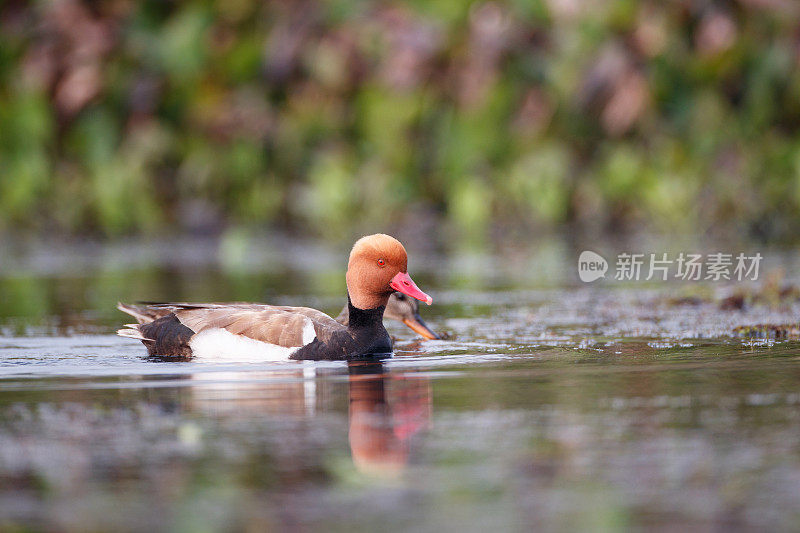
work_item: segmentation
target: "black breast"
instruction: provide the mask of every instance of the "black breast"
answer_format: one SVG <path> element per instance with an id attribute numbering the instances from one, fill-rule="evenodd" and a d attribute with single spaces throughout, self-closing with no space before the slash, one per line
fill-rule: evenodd
<path id="1" fill-rule="evenodd" d="M 301 348 L 290 357 L 296 360 L 345 360 L 358 359 L 366 357 L 386 357 L 392 354 L 392 341 L 383 324 L 383 318 L 384 306 L 374 309 L 363 310 L 353 307 L 352 303 L 348 302 L 350 319 L 346 328 L 338 329 L 322 340 L 318 337 L 315 341 Z"/>

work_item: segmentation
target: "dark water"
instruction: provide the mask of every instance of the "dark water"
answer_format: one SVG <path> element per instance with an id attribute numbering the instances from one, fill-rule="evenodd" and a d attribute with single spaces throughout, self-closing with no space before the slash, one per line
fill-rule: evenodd
<path id="1" fill-rule="evenodd" d="M 39 269 L 10 265 L 0 284 L 0 529 L 217 531 L 222 530 L 422 531 L 551 530 L 787 530 L 800 528 L 800 342 L 746 341 L 730 336 L 735 325 L 796 322 L 800 308 L 794 301 L 721 312 L 715 300 L 727 287 L 694 287 L 705 298 L 693 305 L 676 305 L 674 298 L 685 286 L 584 286 L 562 277 L 542 257 L 510 260 L 545 265 L 545 272 L 516 276 L 474 257 L 420 263 L 418 283 L 435 297 L 435 305 L 422 311 L 431 326 L 454 336 L 446 341 L 421 341 L 400 325 L 388 325 L 398 340 L 394 359 L 372 363 L 172 363 L 147 360 L 142 345 L 109 334 L 127 318 L 112 308 L 118 299 L 256 300 L 313 305 L 335 314 L 342 302 L 342 270 L 305 267 L 308 249 L 290 264 L 198 262 L 192 270 L 156 260 L 156 267 L 117 250 L 76 269 L 65 269 L 57 257 Z M 321 263 L 337 264 L 336 252 L 318 251 Z M 170 252 L 203 258 L 203 248 Z M 81 253 L 62 262 L 80 265 Z"/>

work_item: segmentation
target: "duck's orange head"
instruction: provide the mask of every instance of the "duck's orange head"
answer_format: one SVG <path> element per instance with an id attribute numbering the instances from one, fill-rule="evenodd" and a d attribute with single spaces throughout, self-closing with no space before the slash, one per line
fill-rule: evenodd
<path id="1" fill-rule="evenodd" d="M 363 237 L 355 243 L 350 254 L 346 279 L 348 292 L 352 304 L 359 309 L 372 309 L 386 305 L 389 297 L 393 291 L 398 291 L 428 304 L 432 304 L 432 298 L 418 288 L 407 272 L 407 253 L 402 244 L 393 237 L 383 234 L 375 234 Z"/>

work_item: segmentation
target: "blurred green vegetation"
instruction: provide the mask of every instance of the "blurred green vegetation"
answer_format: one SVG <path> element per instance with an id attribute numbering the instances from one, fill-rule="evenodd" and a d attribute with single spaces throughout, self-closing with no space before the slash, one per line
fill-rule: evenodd
<path id="1" fill-rule="evenodd" d="M 254 0 L 126 1 L 83 2 L 79 0 L 9 1 L 0 4 L 0 230 L 112 235 L 210 229 L 228 224 L 278 227 L 325 236 L 347 235 L 396 225 L 447 222 L 461 234 L 480 239 L 499 226 L 543 231 L 567 224 L 606 233 L 641 227 L 670 232 L 731 231 L 762 240 L 792 240 L 800 227 L 800 4 L 790 1 L 727 1 L 539 0 L 499 2 L 262 2 Z"/>

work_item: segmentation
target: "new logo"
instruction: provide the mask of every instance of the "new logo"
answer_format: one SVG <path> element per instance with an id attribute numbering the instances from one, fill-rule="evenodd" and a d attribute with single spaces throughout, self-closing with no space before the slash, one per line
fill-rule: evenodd
<path id="1" fill-rule="evenodd" d="M 578 272 L 580 280 L 584 282 L 592 282 L 600 278 L 604 277 L 608 269 L 608 263 L 602 256 L 592 251 L 586 250 L 580 254 L 578 262 Z"/>

